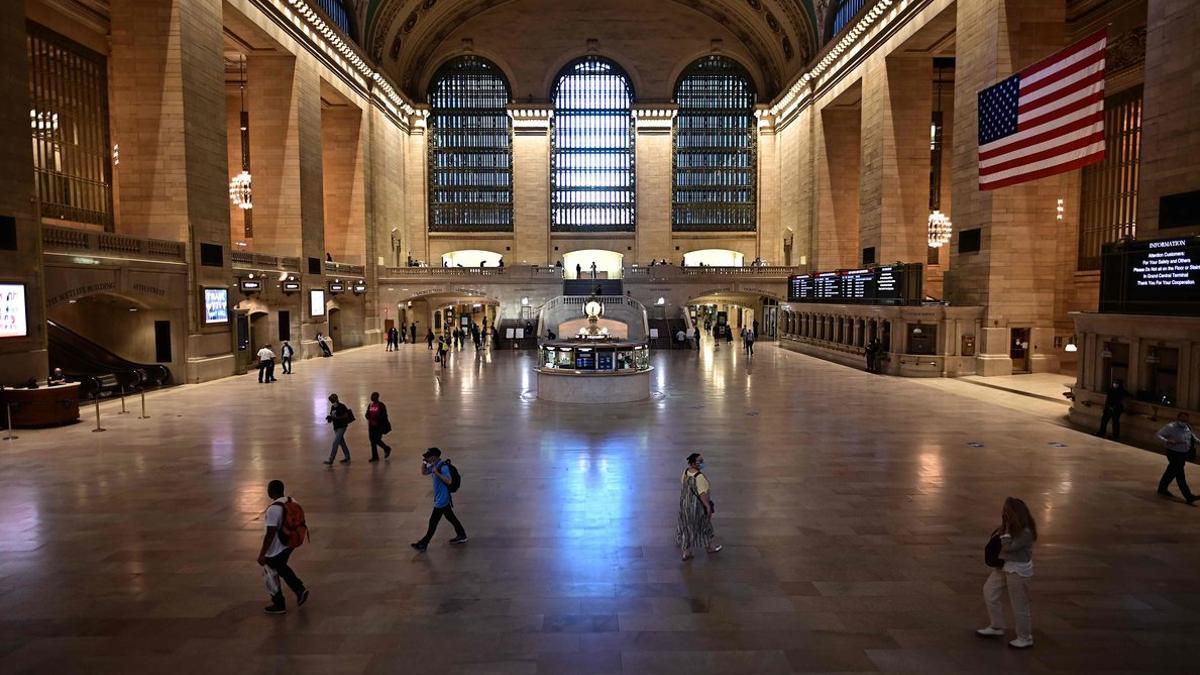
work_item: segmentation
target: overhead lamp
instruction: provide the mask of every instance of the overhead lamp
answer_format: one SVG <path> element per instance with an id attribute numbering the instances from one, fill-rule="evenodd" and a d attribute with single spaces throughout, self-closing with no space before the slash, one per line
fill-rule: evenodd
<path id="1" fill-rule="evenodd" d="M 661 306 L 666 304 L 666 302 L 665 297 L 659 297 L 656 302 L 656 304 Z"/>
<path id="2" fill-rule="evenodd" d="M 1064 351 L 1071 353 L 1078 352 L 1078 347 L 1075 340 L 1075 336 L 1073 334 L 1064 347 Z"/>

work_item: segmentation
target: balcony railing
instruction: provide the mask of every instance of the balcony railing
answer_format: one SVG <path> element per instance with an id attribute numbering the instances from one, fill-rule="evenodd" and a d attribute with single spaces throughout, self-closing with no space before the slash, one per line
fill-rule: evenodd
<path id="1" fill-rule="evenodd" d="M 186 245 L 182 242 L 142 238 L 107 232 L 77 229 L 58 226 L 45 225 L 42 230 L 43 248 L 49 252 L 73 252 L 103 254 L 109 254 L 119 258 L 136 258 L 159 259 L 177 262 L 186 262 Z"/>
<path id="2" fill-rule="evenodd" d="M 233 251 L 230 255 L 232 267 L 236 269 L 261 270 L 273 270 L 293 272 L 300 272 L 300 257 L 283 257 L 260 253 L 244 251 Z"/>
<path id="3" fill-rule="evenodd" d="M 555 266 L 519 265 L 504 267 L 388 267 L 380 274 L 385 278 L 429 278 L 496 277 L 510 279 L 533 279 L 558 280 L 562 278 L 563 269 Z"/>
<path id="4" fill-rule="evenodd" d="M 788 276 L 805 273 L 805 267 L 779 266 L 728 266 L 681 267 L 673 265 L 657 265 L 653 266 L 626 267 L 623 275 L 628 279 L 645 279 L 666 280 L 677 279 L 686 280 L 698 277 L 717 276 L 721 277 L 766 278 L 786 279 Z"/>
<path id="5" fill-rule="evenodd" d="M 365 266 L 361 265 L 330 261 L 325 261 L 324 268 L 327 275 L 344 276 L 354 276 L 361 277 L 365 276 Z"/>

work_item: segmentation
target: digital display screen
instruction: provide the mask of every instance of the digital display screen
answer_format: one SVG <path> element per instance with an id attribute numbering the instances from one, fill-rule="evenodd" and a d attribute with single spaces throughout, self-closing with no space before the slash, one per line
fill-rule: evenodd
<path id="1" fill-rule="evenodd" d="M 595 359 L 596 355 L 594 351 L 590 349 L 581 349 L 577 351 L 575 359 L 575 369 L 586 369 L 588 370 L 595 369 L 596 365 Z"/>
<path id="2" fill-rule="evenodd" d="M 299 291 L 301 286 L 300 282 L 292 281 L 284 281 L 282 284 L 282 290 L 289 293 Z"/>
<path id="3" fill-rule="evenodd" d="M 1102 254 L 1100 311 L 1105 312 L 1161 314 L 1166 315 L 1200 315 L 1200 236 L 1147 241 L 1120 242 L 1106 246 Z"/>
<path id="4" fill-rule="evenodd" d="M 262 282 L 259 280 L 241 280 L 239 284 L 241 292 L 256 292 L 262 290 Z"/>
<path id="5" fill-rule="evenodd" d="M 310 316 L 323 316 L 325 313 L 325 292 L 321 289 L 310 289 Z"/>
<path id="6" fill-rule="evenodd" d="M 789 278 L 788 302 L 819 302 L 853 304 L 918 304 L 924 300 L 923 289 L 923 265 L 919 263 L 902 264 L 793 276 Z"/>
<path id="7" fill-rule="evenodd" d="M 598 354 L 597 359 L 597 369 L 602 370 L 613 370 L 614 358 L 614 353 L 611 351 L 603 351 Z"/>
<path id="8" fill-rule="evenodd" d="M 331 294 L 336 294 L 344 292 L 345 288 L 344 283 L 334 282 L 329 283 L 329 290 Z"/>
<path id="9" fill-rule="evenodd" d="M 17 337 L 26 337 L 28 331 L 26 307 L 26 290 L 24 284 L 6 283 L 0 283 L 0 338 Z"/>
<path id="10" fill-rule="evenodd" d="M 204 324 L 215 324 L 228 322 L 228 289 L 222 288 L 203 288 L 204 306 Z"/>

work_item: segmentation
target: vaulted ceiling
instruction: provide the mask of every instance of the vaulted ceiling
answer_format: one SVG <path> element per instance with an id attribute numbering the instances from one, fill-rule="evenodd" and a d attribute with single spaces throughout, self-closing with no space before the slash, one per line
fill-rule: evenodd
<path id="1" fill-rule="evenodd" d="M 818 48 L 818 12 L 823 16 L 831 0 L 640 0 L 645 10 L 670 4 L 677 15 L 698 14 L 696 29 L 721 34 L 720 41 L 733 42 L 731 51 L 743 55 L 761 83 L 760 99 L 772 97 L 805 65 Z M 447 40 L 472 41 L 484 51 L 489 47 L 471 34 L 470 27 L 488 13 L 526 0 L 351 0 L 358 18 L 360 43 L 367 52 L 413 99 L 423 100 L 423 79 L 431 68 L 430 60 L 443 58 L 446 52 L 457 45 L 447 46 Z M 563 12 L 564 24 L 569 14 L 576 17 L 593 9 L 600 12 L 610 0 L 555 0 L 553 13 Z M 554 32 L 557 17 L 529 12 L 527 21 Z M 640 12 L 621 18 L 636 26 Z M 578 35 L 580 45 L 593 35 Z M 653 51 L 655 45 L 646 43 L 644 51 Z M 694 36 L 707 42 L 708 34 Z"/>

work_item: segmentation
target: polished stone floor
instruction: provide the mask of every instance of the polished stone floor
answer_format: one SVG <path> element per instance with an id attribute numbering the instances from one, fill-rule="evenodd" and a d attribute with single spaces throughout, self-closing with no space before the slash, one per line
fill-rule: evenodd
<path id="1" fill-rule="evenodd" d="M 872 376 L 759 343 L 752 362 L 735 349 L 657 353 L 651 402 L 594 408 L 536 401 L 531 357 L 507 352 L 477 360 L 468 349 L 446 370 L 434 369 L 423 344 L 392 355 L 375 346 L 303 363 L 274 385 L 258 385 L 250 375 L 148 396 L 149 420 L 104 407 L 105 433 L 91 433 L 91 419 L 72 428 L 21 432 L 18 440 L 0 443 L 0 673 L 447 673 L 1198 672 L 1200 656 L 1200 510 L 1154 496 L 1163 458 L 1065 428 L 1062 405 L 965 383 Z M 1020 653 L 971 632 L 987 621 L 979 592 L 986 575 L 981 549 L 1009 494 L 1028 500 L 1041 526 L 1033 594 L 1036 647 Z M 258 553 L 267 480 L 280 477 L 307 510 L 313 541 L 296 552 L 293 565 L 313 590 L 311 602 L 283 617 L 265 616 Z M 672 545 L 679 471 L 693 449 L 705 454 L 725 550 L 681 564 Z M 369 464 L 362 420 L 349 433 L 354 463 L 326 468 L 325 395 L 334 390 L 361 411 L 372 389 L 390 405 L 396 452 L 389 463 Z M 423 532 L 432 489 L 418 473 L 419 451 L 436 443 L 463 469 L 464 485 L 455 502 L 472 541 L 450 548 L 447 524 L 423 556 L 407 546 Z"/>

